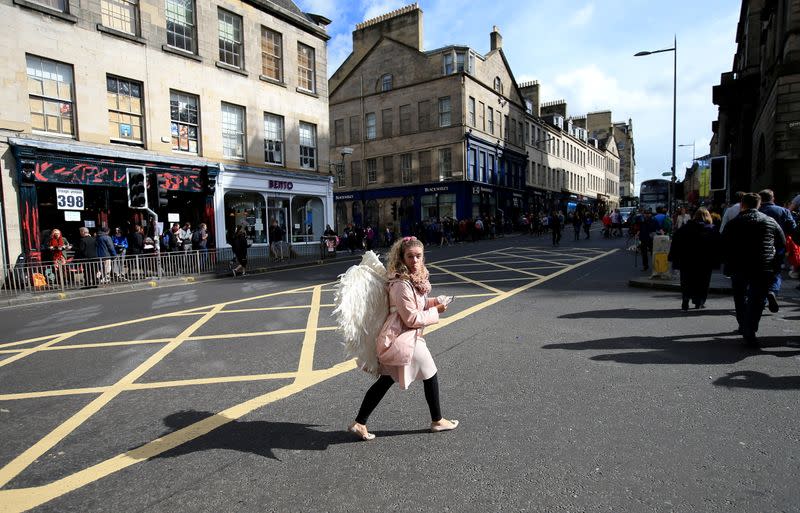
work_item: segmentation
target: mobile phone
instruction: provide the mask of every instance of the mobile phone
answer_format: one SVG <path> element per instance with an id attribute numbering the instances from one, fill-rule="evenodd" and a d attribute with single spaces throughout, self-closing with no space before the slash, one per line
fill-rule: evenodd
<path id="1" fill-rule="evenodd" d="M 445 296 L 443 303 L 443 305 L 447 306 L 452 303 L 455 298 L 455 296 Z"/>

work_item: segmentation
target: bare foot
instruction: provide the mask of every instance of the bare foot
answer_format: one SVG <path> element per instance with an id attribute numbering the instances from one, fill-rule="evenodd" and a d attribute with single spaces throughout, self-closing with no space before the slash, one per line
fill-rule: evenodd
<path id="1" fill-rule="evenodd" d="M 355 422 L 348 427 L 348 431 L 355 434 L 365 441 L 373 440 L 375 437 L 375 435 L 368 432 L 366 425 Z"/>

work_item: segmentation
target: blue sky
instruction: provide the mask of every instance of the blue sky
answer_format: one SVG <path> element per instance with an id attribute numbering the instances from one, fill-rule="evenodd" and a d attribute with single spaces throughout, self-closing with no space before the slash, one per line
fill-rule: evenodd
<path id="1" fill-rule="evenodd" d="M 673 57 L 671 52 L 642 57 L 632 57 L 637 51 L 672 48 L 673 36 L 677 36 L 677 144 L 694 144 L 697 156 L 708 154 L 712 120 L 716 120 L 717 108 L 712 103 L 712 87 L 719 83 L 721 73 L 730 71 L 735 50 L 735 34 L 741 2 L 737 0 L 674 0 L 670 2 L 654 2 L 650 0 L 619 0 L 591 1 L 569 0 L 487 1 L 469 0 L 420 0 L 419 4 L 424 13 L 424 45 L 426 50 L 453 44 L 466 44 L 482 54 L 489 52 L 489 35 L 493 25 L 497 25 L 503 37 L 503 49 L 517 81 L 538 80 L 541 85 L 541 101 L 566 99 L 569 115 L 582 115 L 587 112 L 611 109 L 614 122 L 632 119 L 636 149 L 636 186 L 644 179 L 659 177 L 671 167 Z M 331 39 L 328 47 L 329 77 L 352 50 L 352 34 L 355 24 L 411 3 L 393 0 L 294 0 L 303 11 L 324 15 L 334 21 L 328 28 Z M 691 164 L 693 150 L 691 146 L 677 148 L 677 174 L 682 179 L 685 167 Z"/>

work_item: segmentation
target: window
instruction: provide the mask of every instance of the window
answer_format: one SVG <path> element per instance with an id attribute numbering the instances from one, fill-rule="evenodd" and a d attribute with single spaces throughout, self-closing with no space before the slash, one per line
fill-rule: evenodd
<path id="1" fill-rule="evenodd" d="M 223 155 L 225 158 L 236 159 L 245 159 L 245 111 L 244 107 L 222 102 L 222 125 Z"/>
<path id="2" fill-rule="evenodd" d="M 138 0 L 101 0 L 101 21 L 103 26 L 122 32 L 133 35 L 137 35 L 138 21 Z"/>
<path id="3" fill-rule="evenodd" d="M 467 71 L 470 73 L 475 73 L 475 54 L 471 52 L 469 54 L 469 68 Z"/>
<path id="4" fill-rule="evenodd" d="M 412 156 L 410 153 L 400 155 L 400 165 L 402 184 L 409 184 L 413 182 L 412 160 Z"/>
<path id="5" fill-rule="evenodd" d="M 452 157 L 450 148 L 446 148 L 438 150 L 439 166 L 439 179 L 442 180 L 452 179 Z"/>
<path id="6" fill-rule="evenodd" d="M 382 158 L 383 164 L 383 172 L 384 174 L 383 178 L 383 182 L 389 184 L 394 182 L 393 165 L 393 160 L 394 160 L 392 156 L 386 156 Z"/>
<path id="7" fill-rule="evenodd" d="M 433 181 L 435 179 L 432 175 L 431 162 L 431 151 L 423 151 L 418 153 L 419 173 L 420 181 L 424 181 L 429 180 Z"/>
<path id="8" fill-rule="evenodd" d="M 477 180 L 481 182 L 486 182 L 486 152 L 481 151 L 479 155 L 479 174 Z"/>
<path id="9" fill-rule="evenodd" d="M 173 151 L 179 151 L 198 154 L 199 112 L 199 101 L 197 96 L 173 91 L 170 91 L 170 107 L 172 147 Z"/>
<path id="10" fill-rule="evenodd" d="M 26 55 L 28 94 L 29 92 L 29 106 L 31 114 L 31 128 L 35 131 L 75 136 L 74 117 L 73 78 L 73 70 L 71 65 L 49 60 L 34 56 Z"/>
<path id="11" fill-rule="evenodd" d="M 451 122 L 451 112 L 450 97 L 439 98 L 439 127 L 446 127 L 450 126 Z"/>
<path id="12" fill-rule="evenodd" d="M 467 180 L 475 180 L 476 178 L 477 150 L 474 148 L 470 148 L 468 156 L 469 161 L 468 164 L 468 173 Z"/>
<path id="13" fill-rule="evenodd" d="M 386 74 L 381 77 L 380 84 L 380 91 L 390 91 L 392 88 L 392 84 L 393 78 L 391 74 Z"/>
<path id="14" fill-rule="evenodd" d="M 448 75 L 454 72 L 453 54 L 450 52 L 443 54 L 443 60 L 444 74 Z"/>
<path id="15" fill-rule="evenodd" d="M 344 135 L 344 119 L 338 119 L 334 121 L 334 146 L 341 146 L 345 144 Z"/>
<path id="16" fill-rule="evenodd" d="M 464 72 L 465 70 L 465 60 L 466 54 L 463 52 L 457 52 L 456 55 L 456 72 Z"/>
<path id="17" fill-rule="evenodd" d="M 166 0 L 167 42 L 169 46 L 192 53 L 196 53 L 195 13 L 194 0 Z"/>
<path id="18" fill-rule="evenodd" d="M 480 125 L 480 129 L 484 131 L 486 130 L 485 108 L 485 106 L 484 102 L 479 102 L 479 108 L 478 112 Z"/>
<path id="19" fill-rule="evenodd" d="M 282 65 L 283 61 L 282 56 L 282 35 L 275 31 L 262 27 L 262 40 L 261 44 L 262 52 L 262 74 L 268 78 L 279 82 L 283 81 Z"/>
<path id="20" fill-rule="evenodd" d="M 367 183 L 377 183 L 377 159 L 372 158 L 366 160 L 367 170 Z"/>
<path id="21" fill-rule="evenodd" d="M 387 138 L 392 137 L 393 113 L 392 108 L 388 109 L 383 109 L 381 113 L 382 115 L 382 137 Z"/>
<path id="22" fill-rule="evenodd" d="M 316 126 L 309 123 L 299 122 L 300 154 L 300 167 L 303 169 L 316 169 Z"/>
<path id="23" fill-rule="evenodd" d="M 35 3 L 55 10 L 64 13 L 68 12 L 68 0 L 31 0 Z"/>
<path id="24" fill-rule="evenodd" d="M 410 105 L 402 105 L 399 107 L 400 115 L 400 134 L 407 134 L 411 132 L 411 116 Z"/>
<path id="25" fill-rule="evenodd" d="M 283 156 L 284 134 L 284 118 L 281 116 L 264 112 L 264 141 L 265 163 L 272 164 L 283 165 L 284 161 Z"/>
<path id="26" fill-rule="evenodd" d="M 298 43 L 298 81 L 300 89 L 312 92 L 315 92 L 315 60 L 314 49 L 301 43 Z"/>
<path id="27" fill-rule="evenodd" d="M 488 131 L 490 134 L 494 134 L 494 111 L 492 107 L 488 107 L 488 115 L 487 119 Z"/>
<path id="28" fill-rule="evenodd" d="M 360 135 L 361 121 L 360 116 L 352 116 L 349 121 L 350 139 L 350 143 L 353 144 L 361 142 L 361 133 Z"/>
<path id="29" fill-rule="evenodd" d="M 505 131 L 503 136 L 504 140 L 508 141 L 509 139 L 509 116 L 505 114 Z"/>
<path id="30" fill-rule="evenodd" d="M 468 110 L 469 124 L 474 127 L 476 124 L 476 103 L 475 98 L 469 96 L 468 101 Z"/>
<path id="31" fill-rule="evenodd" d="M 346 187 L 346 173 L 344 163 L 336 164 L 337 172 L 337 187 Z"/>
<path id="32" fill-rule="evenodd" d="M 373 140 L 377 138 L 376 129 L 376 117 L 375 113 L 366 113 L 366 140 Z"/>
<path id="33" fill-rule="evenodd" d="M 107 101 L 109 112 L 109 133 L 111 140 L 121 140 L 138 144 L 143 144 L 143 118 L 142 87 L 141 83 L 127 80 L 107 75 Z"/>
<path id="34" fill-rule="evenodd" d="M 497 76 L 494 80 L 494 90 L 500 94 L 503 94 L 503 85 L 501 79 Z"/>
<path id="35" fill-rule="evenodd" d="M 242 22 L 242 18 L 239 16 L 222 9 L 218 9 L 218 26 L 219 58 L 220 62 L 224 63 L 237 68 L 243 68 Z"/>
<path id="36" fill-rule="evenodd" d="M 430 100 L 425 100 L 418 103 L 418 130 L 421 131 L 428 130 L 430 127 Z"/>
<path id="37" fill-rule="evenodd" d="M 357 187 L 361 186 L 362 182 L 361 177 L 361 161 L 352 161 L 351 164 L 351 176 L 352 186 Z"/>

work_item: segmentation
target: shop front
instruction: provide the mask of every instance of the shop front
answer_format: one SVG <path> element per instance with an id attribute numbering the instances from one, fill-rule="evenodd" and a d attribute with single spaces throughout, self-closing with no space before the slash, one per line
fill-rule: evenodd
<path id="1" fill-rule="evenodd" d="M 17 168 L 22 249 L 27 258 L 34 261 L 48 258 L 47 254 L 41 255 L 49 231 L 58 228 L 71 244 L 78 241 L 80 227 L 87 227 L 92 234 L 102 227 L 120 228 L 123 234 L 129 233 L 137 223 L 142 225 L 148 235 L 155 236 L 170 218 L 182 223 L 189 222 L 194 226 L 202 222 L 213 226 L 214 215 L 211 194 L 216 168 L 210 168 L 201 162 L 167 158 L 160 161 L 146 161 L 142 157 L 153 158 L 152 154 L 144 156 L 134 152 L 118 151 L 25 139 L 10 139 Z M 149 204 L 159 215 L 159 226 L 144 210 L 130 209 L 127 202 L 127 168 L 143 169 L 147 172 Z"/>
<path id="2" fill-rule="evenodd" d="M 217 238 L 229 245 L 236 228 L 243 225 L 250 243 L 257 245 L 283 241 L 292 244 L 317 244 L 328 225 L 332 225 L 334 217 L 332 185 L 330 177 L 245 166 L 220 165 L 221 170 L 217 182 L 217 192 L 215 199 L 218 215 Z"/>

